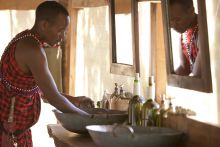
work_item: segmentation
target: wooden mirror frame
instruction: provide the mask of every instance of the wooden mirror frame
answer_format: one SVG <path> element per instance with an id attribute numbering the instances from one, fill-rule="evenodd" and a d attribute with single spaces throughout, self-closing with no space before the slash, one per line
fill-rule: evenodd
<path id="1" fill-rule="evenodd" d="M 117 0 L 109 0 L 109 16 L 110 40 L 110 53 L 111 57 L 110 62 L 111 60 L 110 71 L 111 73 L 116 74 L 122 75 L 133 76 L 136 74 L 134 73 L 140 73 L 140 69 L 139 52 L 139 38 L 138 33 L 139 35 L 138 26 L 138 20 L 137 13 L 138 15 L 137 8 L 137 1 L 135 0 L 131 0 L 131 16 L 132 38 L 133 59 L 133 65 L 132 65 L 117 63 L 116 46 L 116 38 L 115 19 L 115 1 Z"/>
<path id="2" fill-rule="evenodd" d="M 190 77 L 188 76 L 183 76 L 177 75 L 172 72 L 173 71 L 172 60 L 172 54 L 171 37 L 169 21 L 169 13 L 168 9 L 169 5 L 169 0 L 162 0 L 163 23 L 164 27 L 164 37 L 166 53 L 167 71 L 167 81 L 169 86 L 173 86 L 188 89 L 195 90 L 203 92 L 212 92 L 212 82 L 211 78 L 210 59 L 209 53 L 208 34 L 207 26 L 206 11 L 206 7 L 205 0 L 197 0 L 198 6 L 198 18 L 199 34 L 199 38 L 200 42 L 199 46 L 201 54 L 201 58 L 203 59 L 201 65 L 202 65 L 201 72 L 201 78 Z"/>

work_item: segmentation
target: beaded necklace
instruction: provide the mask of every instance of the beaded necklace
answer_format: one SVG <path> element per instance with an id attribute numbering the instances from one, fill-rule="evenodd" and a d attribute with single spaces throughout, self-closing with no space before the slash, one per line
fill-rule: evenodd
<path id="1" fill-rule="evenodd" d="M 21 35 L 20 33 L 19 36 L 14 38 L 8 45 L 2 55 L 3 58 L 9 50 L 12 44 L 18 41 L 19 40 L 29 37 L 33 37 L 38 43 L 41 48 L 43 45 L 43 43 L 39 40 L 39 36 L 36 34 L 31 33 L 29 30 L 24 31 Z M 17 87 L 13 85 L 4 78 L 4 75 L 1 71 L 0 73 L 0 81 L 2 81 L 2 82 L 6 87 L 9 90 L 13 89 L 14 90 L 17 92 L 27 93 L 34 92 L 40 88 L 37 86 L 35 86 L 31 88 L 26 89 Z M 23 35 L 24 34 L 26 35 Z"/>
<path id="2" fill-rule="evenodd" d="M 187 54 L 189 59 L 190 67 L 190 71 L 194 70 L 193 69 L 193 67 L 195 60 L 192 56 L 193 56 L 192 53 L 192 48 L 193 40 L 194 40 L 196 36 L 195 35 L 198 30 L 198 23 L 193 29 L 193 31 L 190 39 L 190 41 L 188 37 L 189 33 L 187 29 L 186 32 L 184 32 L 182 36 L 183 40 L 183 42 L 187 50 Z"/>
<path id="3" fill-rule="evenodd" d="M 19 40 L 23 39 L 27 37 L 32 37 L 38 42 L 39 46 L 42 46 L 43 44 L 39 39 L 39 35 L 31 33 L 29 30 L 27 30 L 21 34 L 18 35 L 21 37 L 17 37 L 13 38 L 6 48 L 3 54 L 1 55 L 4 56 L 4 55 L 9 49 L 11 45 Z M 26 32 L 27 31 L 29 32 L 24 35 L 21 35 Z"/>

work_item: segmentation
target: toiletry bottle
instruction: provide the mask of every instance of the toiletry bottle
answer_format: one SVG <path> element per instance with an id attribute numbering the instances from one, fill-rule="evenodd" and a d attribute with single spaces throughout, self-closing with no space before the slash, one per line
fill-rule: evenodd
<path id="1" fill-rule="evenodd" d="M 97 101 L 96 106 L 98 107 L 96 108 L 101 108 L 101 101 Z"/>
<path id="2" fill-rule="evenodd" d="M 173 99 L 172 97 L 168 97 L 167 99 L 169 100 L 169 104 L 168 111 L 169 113 L 173 113 L 172 98 Z"/>
<path id="3" fill-rule="evenodd" d="M 161 100 L 158 111 L 156 113 L 156 125 L 157 127 L 161 127 L 163 123 L 163 116 L 165 112 L 165 105 L 164 101 L 165 97 L 165 95 L 164 93 L 161 97 Z"/>
<path id="4" fill-rule="evenodd" d="M 120 85 L 120 94 L 118 98 L 118 100 L 116 104 L 117 106 L 117 110 L 124 111 L 128 111 L 128 109 L 130 98 L 125 96 L 125 93 L 123 89 L 123 85 Z"/>
<path id="5" fill-rule="evenodd" d="M 138 96 L 142 95 L 140 93 L 140 84 L 139 73 L 137 73 L 136 72 L 134 81 L 133 85 L 134 83 L 133 88 L 133 95 L 135 96 L 136 95 L 140 95 Z"/>
<path id="6" fill-rule="evenodd" d="M 109 99 L 109 109 L 115 109 L 115 105 L 116 106 L 115 104 L 117 103 L 118 96 L 119 98 L 119 92 L 118 85 L 119 84 L 115 83 L 115 87 L 114 91 L 111 95 Z"/>
<path id="7" fill-rule="evenodd" d="M 153 106 L 154 108 L 153 104 L 152 99 L 148 99 L 143 105 L 141 111 L 141 126 L 145 127 L 149 126 L 153 126 L 154 124 L 153 118 L 152 116 Z"/>
<path id="8" fill-rule="evenodd" d="M 134 126 L 140 126 L 141 124 L 141 111 L 142 103 L 140 95 L 140 86 L 139 75 L 140 74 L 136 73 L 134 83 L 134 87 L 133 96 L 129 102 L 128 111 L 128 116 L 129 116 L 128 120 L 128 124 Z"/>
<path id="9" fill-rule="evenodd" d="M 103 94 L 103 96 L 101 102 L 101 108 L 105 109 L 109 109 L 109 106 L 107 94 L 106 89 Z"/>
<path id="10" fill-rule="evenodd" d="M 148 81 L 147 92 L 147 96 L 144 104 L 143 105 L 141 112 L 141 125 L 144 127 L 150 126 L 154 126 L 155 124 L 154 116 L 155 108 L 155 104 L 153 100 L 155 99 L 155 90 L 154 77 L 152 76 L 150 76 L 148 80 L 150 81 Z"/>
<path id="11" fill-rule="evenodd" d="M 151 99 L 154 100 L 155 98 L 155 87 L 154 76 L 150 76 L 148 80 L 147 93 L 147 99 Z"/>
<path id="12" fill-rule="evenodd" d="M 123 85 L 120 85 L 120 94 L 119 94 L 121 99 L 125 98 L 125 94 L 123 89 Z"/>

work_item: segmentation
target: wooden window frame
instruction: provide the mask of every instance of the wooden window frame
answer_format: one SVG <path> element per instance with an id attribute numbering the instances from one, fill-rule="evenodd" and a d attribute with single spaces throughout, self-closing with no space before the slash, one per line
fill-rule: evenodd
<path id="1" fill-rule="evenodd" d="M 130 76 L 134 76 L 136 72 L 137 73 L 140 73 L 140 69 L 139 52 L 139 38 L 138 33 L 139 35 L 138 26 L 138 12 L 137 8 L 138 2 L 135 0 L 131 0 L 131 13 L 132 39 L 133 58 L 133 65 L 123 64 L 117 63 L 116 48 L 116 41 L 115 22 L 115 0 L 110 0 L 109 3 L 109 13 L 110 39 L 110 59 L 111 63 L 110 68 L 110 72 L 114 74 L 125 75 Z"/>

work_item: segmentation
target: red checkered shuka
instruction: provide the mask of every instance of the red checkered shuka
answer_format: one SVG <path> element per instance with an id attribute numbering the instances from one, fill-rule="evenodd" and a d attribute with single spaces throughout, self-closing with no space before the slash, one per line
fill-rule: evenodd
<path id="1" fill-rule="evenodd" d="M 198 41 L 198 25 L 195 26 L 190 28 L 188 28 L 181 36 L 181 42 L 182 50 L 187 62 L 187 65 L 190 66 L 190 62 L 189 55 L 190 53 L 190 55 L 192 59 L 194 65 L 194 63 L 196 58 L 199 50 L 197 43 Z M 183 36 L 184 34 L 186 37 L 186 38 L 184 41 Z M 191 51 L 189 54 L 189 48 Z"/>
<path id="2" fill-rule="evenodd" d="M 37 36 L 33 34 L 28 30 L 25 30 L 17 35 L 9 44 L 5 50 L 2 56 L 0 64 L 0 117 L 1 127 L 7 125 L 9 116 L 9 110 L 11 106 L 11 101 L 12 97 L 15 97 L 14 115 L 13 126 L 13 131 L 18 131 L 23 132 L 16 136 L 18 147 L 32 147 L 31 131 L 29 128 L 35 124 L 38 120 L 40 113 L 41 106 L 40 101 L 40 90 L 36 84 L 36 82 L 33 77 L 26 74 L 19 68 L 16 62 L 15 57 L 15 53 L 16 45 L 17 41 L 23 38 L 28 37 L 32 37 L 41 45 L 39 40 Z M 7 128 L 5 128 L 0 130 L 0 147 L 3 140 L 1 135 L 3 130 L 7 133 Z"/>

